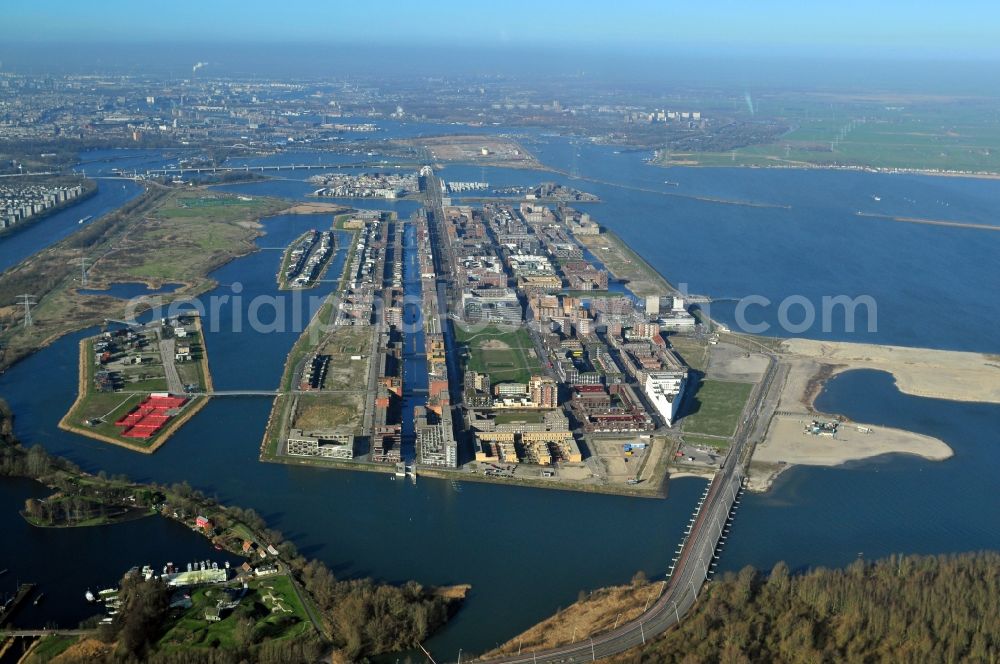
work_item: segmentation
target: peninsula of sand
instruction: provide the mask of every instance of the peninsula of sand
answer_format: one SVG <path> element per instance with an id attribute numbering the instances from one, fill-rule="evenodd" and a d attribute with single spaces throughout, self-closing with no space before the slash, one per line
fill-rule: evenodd
<path id="1" fill-rule="evenodd" d="M 805 430 L 813 420 L 833 421 L 838 414 L 817 412 L 813 402 L 827 380 L 836 374 L 855 369 L 875 369 L 892 374 L 900 391 L 916 396 L 962 401 L 1000 403 L 1000 357 L 979 353 L 795 339 L 784 342 L 780 359 L 784 367 L 779 400 L 765 436 L 755 449 L 750 468 L 748 489 L 765 492 L 781 472 L 796 465 L 832 466 L 891 453 L 914 454 L 929 460 L 945 460 L 953 455 L 952 448 L 937 438 L 893 428 L 846 421 L 841 422 L 835 436 L 810 434 Z"/>

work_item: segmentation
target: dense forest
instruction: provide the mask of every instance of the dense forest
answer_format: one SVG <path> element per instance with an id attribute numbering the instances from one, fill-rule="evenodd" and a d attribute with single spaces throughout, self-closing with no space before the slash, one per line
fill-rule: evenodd
<path id="1" fill-rule="evenodd" d="M 619 664 L 675 662 L 686 664 L 717 662 L 724 664 L 759 662 L 1000 662 L 1000 554 L 993 552 L 943 556 L 895 556 L 873 563 L 857 561 L 845 569 L 819 569 L 792 575 L 784 563 L 778 563 L 768 575 L 748 568 L 709 584 L 695 609 L 675 628 L 653 643 L 615 658 Z"/>
<path id="2" fill-rule="evenodd" d="M 71 462 L 52 456 L 38 445 L 26 449 L 13 436 L 11 412 L 0 399 L 0 476 L 28 477 L 75 497 L 115 505 L 122 503 L 124 493 L 135 498 L 134 505 L 146 507 L 166 499 L 175 510 L 190 514 L 208 514 L 220 528 L 237 522 L 277 548 L 281 558 L 318 610 L 323 633 L 299 639 L 272 641 L 250 634 L 239 650 L 223 650 L 209 647 L 157 650 L 156 644 L 172 620 L 166 605 L 164 588 L 158 583 L 138 583 L 125 577 L 121 584 L 126 609 L 113 624 L 101 628 L 100 637 L 115 648 L 103 659 L 91 653 L 78 661 L 230 664 L 241 662 L 314 662 L 321 652 L 334 651 L 344 661 L 357 661 L 373 655 L 415 647 L 446 621 L 455 603 L 411 581 L 400 586 L 379 583 L 370 579 L 337 579 L 322 562 L 304 558 L 280 532 L 267 528 L 265 521 L 252 510 L 225 506 L 184 483 L 167 486 L 130 484 L 123 488 L 124 477 L 98 474 L 81 483 L 82 472 Z M 63 660 L 75 661 L 67 652 Z"/>

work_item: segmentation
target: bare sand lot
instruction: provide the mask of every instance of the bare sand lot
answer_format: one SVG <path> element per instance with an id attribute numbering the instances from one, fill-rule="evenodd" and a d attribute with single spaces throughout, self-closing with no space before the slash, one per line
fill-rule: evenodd
<path id="1" fill-rule="evenodd" d="M 706 372 L 706 378 L 710 379 L 754 383 L 759 382 L 768 368 L 768 359 L 765 355 L 757 353 L 749 353 L 741 348 L 729 344 L 722 343 L 710 347 L 710 360 Z"/>
<path id="2" fill-rule="evenodd" d="M 489 163 L 528 168 L 542 168 L 541 164 L 520 143 L 508 138 L 480 135 L 446 135 L 405 139 L 398 139 L 396 144 L 425 149 L 434 160 L 446 162 Z"/>
<path id="3" fill-rule="evenodd" d="M 912 395 L 961 401 L 1000 403 L 1000 356 L 978 353 L 839 342 L 826 342 L 802 339 L 791 339 L 784 343 L 784 352 L 793 358 L 810 360 L 819 364 L 835 365 L 831 375 L 853 369 L 866 368 L 886 371 L 892 373 L 900 390 Z"/>
<path id="4" fill-rule="evenodd" d="M 854 369 L 874 369 L 892 373 L 901 391 L 912 395 L 953 400 L 1000 403 L 1000 357 L 978 353 L 794 339 L 784 342 L 781 361 L 790 368 L 781 389 L 777 411 L 771 421 L 763 441 L 756 446 L 750 469 L 750 489 L 759 491 L 766 490 L 780 472 L 795 465 L 831 466 L 890 453 L 914 454 L 929 460 L 943 460 L 952 457 L 952 449 L 941 440 L 912 432 L 860 423 L 843 422 L 835 438 L 806 434 L 803 427 L 813 419 L 830 421 L 834 415 L 815 412 L 814 401 L 827 379 L 839 373 Z"/>
<path id="5" fill-rule="evenodd" d="M 953 455 L 951 448 L 939 439 L 899 429 L 845 422 L 840 425 L 835 437 L 805 433 L 805 427 L 814 418 L 810 415 L 792 415 L 778 414 L 772 420 L 766 438 L 756 447 L 750 469 L 749 490 L 765 491 L 780 472 L 794 465 L 835 466 L 849 461 L 865 459 L 891 453 L 906 453 L 937 461 L 948 459 Z"/>
<path id="6" fill-rule="evenodd" d="M 304 203 L 299 203 L 279 212 L 278 214 L 310 214 L 346 212 L 349 208 L 345 208 L 343 205 L 335 203 L 317 202 L 306 202 Z"/>

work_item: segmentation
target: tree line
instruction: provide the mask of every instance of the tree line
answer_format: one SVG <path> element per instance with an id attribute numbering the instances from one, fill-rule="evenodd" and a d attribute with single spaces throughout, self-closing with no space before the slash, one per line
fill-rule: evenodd
<path id="1" fill-rule="evenodd" d="M 689 615 L 657 641 L 613 659 L 620 664 L 719 662 L 723 664 L 758 662 L 1000 662 L 1000 555 L 996 551 L 955 555 L 919 556 L 894 556 L 872 563 L 859 560 L 844 569 L 817 569 L 792 575 L 785 563 L 779 563 L 767 574 L 749 567 L 710 583 Z"/>
<path id="2" fill-rule="evenodd" d="M 117 645 L 109 662 L 132 662 L 218 664 L 245 662 L 314 662 L 322 651 L 336 650 L 350 662 L 376 655 L 415 647 L 448 620 L 454 604 L 412 581 L 398 586 L 367 579 L 339 579 L 319 560 L 307 560 L 280 532 L 270 528 L 254 510 L 225 506 L 184 482 L 167 486 L 132 484 L 123 476 L 110 477 L 103 473 L 86 477 L 75 464 L 47 453 L 41 446 L 22 447 L 13 436 L 11 413 L 4 402 L 0 401 L 0 475 L 27 477 L 81 498 L 116 505 L 152 506 L 167 502 L 171 509 L 188 515 L 203 514 L 210 517 L 217 528 L 225 529 L 242 523 L 258 538 L 275 546 L 294 580 L 301 584 L 317 609 L 328 639 L 312 634 L 298 639 L 260 640 L 248 639 L 236 652 L 196 647 L 158 651 L 154 646 L 169 625 L 169 593 L 163 585 L 126 578 L 122 581 L 122 597 L 126 608 L 112 625 L 101 628 L 100 637 Z"/>

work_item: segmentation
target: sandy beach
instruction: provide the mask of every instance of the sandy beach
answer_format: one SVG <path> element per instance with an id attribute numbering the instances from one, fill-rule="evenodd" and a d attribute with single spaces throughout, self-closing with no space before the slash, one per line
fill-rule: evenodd
<path id="1" fill-rule="evenodd" d="M 939 439 L 898 429 L 847 422 L 841 424 L 835 437 L 805 433 L 804 428 L 813 419 L 833 419 L 805 414 L 793 415 L 780 414 L 773 417 L 766 439 L 756 447 L 750 469 L 748 488 L 753 491 L 766 491 L 778 474 L 795 465 L 836 466 L 846 462 L 865 459 L 891 453 L 903 453 L 916 455 L 928 460 L 941 461 L 954 456 L 951 448 Z"/>
<path id="2" fill-rule="evenodd" d="M 715 474 L 715 469 L 710 469 L 702 472 L 698 472 L 687 470 L 682 471 L 670 470 L 669 472 L 668 479 L 693 478 L 697 478 L 711 481 Z"/>
<path id="3" fill-rule="evenodd" d="M 785 342 L 783 351 L 792 359 L 808 360 L 821 364 L 834 365 L 831 375 L 853 369 L 866 368 L 887 371 L 894 375 L 898 388 L 903 392 L 912 395 L 961 401 L 1000 403 L 1000 356 L 978 353 L 839 342 L 826 342 L 802 339 L 793 339 Z"/>
<path id="4" fill-rule="evenodd" d="M 778 474 L 795 465 L 831 466 L 891 453 L 913 454 L 929 460 L 945 460 L 953 455 L 951 448 L 939 439 L 903 430 L 852 422 L 843 422 L 835 438 L 804 433 L 804 427 L 813 419 L 829 421 L 837 415 L 815 412 L 814 401 L 828 379 L 842 372 L 857 369 L 874 369 L 892 373 L 900 391 L 912 395 L 953 400 L 1000 403 L 1000 357 L 977 353 L 794 339 L 785 342 L 781 361 L 788 366 L 787 377 L 782 385 L 778 405 L 764 438 L 756 447 L 750 468 L 748 489 L 766 492 Z"/>

